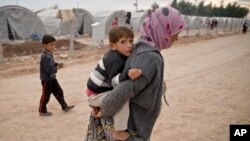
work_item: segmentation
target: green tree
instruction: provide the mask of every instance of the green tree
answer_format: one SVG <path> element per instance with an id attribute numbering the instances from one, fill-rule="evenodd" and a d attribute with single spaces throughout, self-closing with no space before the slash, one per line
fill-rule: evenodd
<path id="1" fill-rule="evenodd" d="M 218 7 L 214 6 L 213 8 L 212 6 L 212 10 L 213 16 L 220 17 L 220 15 L 219 11 L 220 7 Z"/>
<path id="2" fill-rule="evenodd" d="M 173 0 L 171 4 L 171 7 L 178 9 L 179 9 L 178 6 L 177 0 Z"/>
<path id="3" fill-rule="evenodd" d="M 225 16 L 226 17 L 230 17 L 230 16 L 232 12 L 230 11 L 232 11 L 232 7 L 231 3 L 228 3 L 228 4 L 224 10 Z"/>
<path id="4" fill-rule="evenodd" d="M 204 16 L 205 15 L 204 10 L 204 1 L 202 1 L 198 4 L 197 11 L 197 15 L 200 16 Z"/>
<path id="5" fill-rule="evenodd" d="M 183 0 L 179 2 L 178 5 L 179 10 L 182 14 L 187 15 L 194 15 L 196 7 L 194 6 L 196 5 L 191 4 L 193 3 L 187 2 L 184 0 Z"/>
<path id="6" fill-rule="evenodd" d="M 224 8 L 224 4 L 223 6 L 224 2 L 222 0 L 220 7 L 218 9 L 218 15 L 217 16 L 221 17 L 225 17 L 225 13 L 223 12 L 225 12 Z"/>
<path id="7" fill-rule="evenodd" d="M 212 2 L 211 1 L 208 5 L 204 5 L 204 1 L 202 1 L 197 5 L 199 6 L 194 5 L 194 4 L 184 0 L 181 0 L 178 4 L 177 0 L 173 0 L 173 1 L 171 4 L 171 6 L 179 10 L 182 14 L 187 15 L 206 16 L 211 17 L 209 16 L 226 17 L 232 17 L 243 18 L 249 13 L 249 9 L 248 8 L 240 7 L 236 2 L 232 4 L 230 2 L 225 8 L 223 5 L 224 1 L 223 0 L 221 1 L 221 5 L 219 7 L 213 6 Z"/>
<path id="8" fill-rule="evenodd" d="M 204 6 L 204 11 L 203 9 L 204 13 L 203 14 L 208 17 L 210 17 L 214 15 L 213 10 L 212 2 L 211 1 L 208 5 Z"/>

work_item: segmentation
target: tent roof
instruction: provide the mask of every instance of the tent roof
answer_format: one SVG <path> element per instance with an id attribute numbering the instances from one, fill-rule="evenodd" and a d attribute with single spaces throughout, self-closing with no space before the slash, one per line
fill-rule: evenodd
<path id="1" fill-rule="evenodd" d="M 9 39 L 10 35 L 8 34 L 12 33 L 15 36 L 14 39 L 27 39 L 31 37 L 31 35 L 36 34 L 42 34 L 46 33 L 45 28 L 40 19 L 35 13 L 28 9 L 24 7 L 13 5 L 9 5 L 7 6 L 0 7 L 0 17 L 1 19 L 0 30 L 2 30 L 2 34 L 0 38 L 7 39 Z M 11 28 L 10 30 L 8 29 Z"/>
<path id="2" fill-rule="evenodd" d="M 71 10 L 59 10 L 58 15 L 57 13 L 57 17 L 63 20 L 64 21 L 72 21 L 72 20 L 74 16 L 73 11 Z"/>
<path id="3" fill-rule="evenodd" d="M 30 14 L 36 16 L 36 14 L 30 10 L 24 7 L 19 6 L 15 5 L 6 5 L 8 6 L 4 6 L 0 7 L 0 11 L 3 11 L 7 9 L 16 9 L 28 12 Z"/>
<path id="4" fill-rule="evenodd" d="M 59 10 L 60 9 L 43 9 L 45 10 L 38 11 L 37 14 L 39 17 L 42 16 L 56 17 L 57 17 Z"/>
<path id="5" fill-rule="evenodd" d="M 73 8 L 75 9 L 70 10 L 72 9 L 45 9 L 37 12 L 37 15 L 40 17 L 54 17 L 62 19 L 64 21 L 68 21 L 72 20 L 72 18 L 76 12 L 79 13 L 86 13 L 91 19 L 91 20 L 95 21 L 94 17 L 91 13 L 84 9 L 80 8 Z"/>
<path id="6" fill-rule="evenodd" d="M 97 13 L 93 16 L 98 17 L 107 17 L 115 12 L 116 11 L 104 11 L 102 12 Z M 119 9 L 118 11 L 120 11 Z"/>
<path id="7" fill-rule="evenodd" d="M 108 19 L 108 18 L 113 16 L 113 15 L 121 13 L 122 14 L 126 14 L 127 12 L 123 10 L 117 10 L 115 11 L 108 11 L 100 12 L 94 15 L 96 18 L 103 18 Z"/>
<path id="8" fill-rule="evenodd" d="M 84 9 L 80 8 L 73 8 L 73 13 L 84 13 L 85 15 L 85 13 L 90 17 L 93 22 L 96 21 L 93 15 L 88 11 Z"/>
<path id="9" fill-rule="evenodd" d="M 49 32 L 53 31 L 52 33 L 57 35 L 65 35 L 70 34 L 71 25 L 70 21 L 71 23 L 73 16 L 75 19 L 75 21 L 74 32 L 77 33 L 81 30 L 83 33 L 81 34 L 91 34 L 92 30 L 91 24 L 95 22 L 95 18 L 94 17 L 91 13 L 84 9 L 79 8 L 75 8 L 73 9 L 46 9 L 38 11 L 37 14 L 42 20 L 45 25 L 47 32 Z"/>
<path id="10" fill-rule="evenodd" d="M 148 13 L 146 12 L 132 12 L 131 14 L 133 19 L 133 17 L 141 17 L 146 16 L 144 15 Z"/>
<path id="11" fill-rule="evenodd" d="M 64 21 L 68 21 L 72 20 L 73 14 L 72 10 L 66 9 L 45 9 L 40 11 L 36 14 L 40 17 L 53 17 L 61 19 Z"/>
<path id="12" fill-rule="evenodd" d="M 95 15 L 96 21 L 98 21 L 101 25 L 99 26 L 104 26 L 103 30 L 104 29 L 105 30 L 104 33 L 105 31 L 106 35 L 111 26 L 111 22 L 115 17 L 119 17 L 118 18 L 119 25 L 125 25 L 125 23 L 127 12 L 123 10 L 118 10 L 114 11 L 108 11 L 100 12 L 96 14 Z"/>
<path id="13" fill-rule="evenodd" d="M 131 22 L 132 26 L 135 31 L 139 31 L 141 26 L 142 25 L 144 21 L 147 16 L 147 12 L 132 12 L 131 15 Z"/>

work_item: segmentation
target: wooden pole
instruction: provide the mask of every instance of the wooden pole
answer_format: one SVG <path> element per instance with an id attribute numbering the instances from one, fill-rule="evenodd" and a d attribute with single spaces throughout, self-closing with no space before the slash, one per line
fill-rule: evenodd
<path id="1" fill-rule="evenodd" d="M 74 33 L 75 35 L 74 30 L 75 22 L 75 18 L 76 17 L 72 16 L 71 26 L 71 30 L 70 41 L 70 51 L 73 51 L 74 49 Z"/>
<path id="2" fill-rule="evenodd" d="M 0 63 L 1 65 L 4 61 L 3 53 L 2 44 L 2 40 L 0 38 Z"/>

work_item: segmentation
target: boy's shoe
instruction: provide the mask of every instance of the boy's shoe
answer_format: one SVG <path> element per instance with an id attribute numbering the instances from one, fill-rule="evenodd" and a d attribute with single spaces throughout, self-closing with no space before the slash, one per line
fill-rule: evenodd
<path id="1" fill-rule="evenodd" d="M 47 112 L 43 113 L 39 113 L 40 116 L 51 116 L 53 114 L 50 112 Z"/>
<path id="2" fill-rule="evenodd" d="M 165 81 L 163 81 L 162 88 L 162 93 L 164 100 L 167 106 L 168 105 L 169 106 L 168 102 L 167 101 L 166 96 L 167 86 Z"/>
<path id="3" fill-rule="evenodd" d="M 72 106 L 68 106 L 64 109 L 62 110 L 65 112 L 67 112 L 76 106 L 74 105 L 70 105 Z"/>

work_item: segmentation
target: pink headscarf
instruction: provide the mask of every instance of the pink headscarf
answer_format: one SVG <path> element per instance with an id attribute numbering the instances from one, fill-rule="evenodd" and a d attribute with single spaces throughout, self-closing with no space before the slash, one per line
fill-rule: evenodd
<path id="1" fill-rule="evenodd" d="M 179 11 L 171 7 L 161 7 L 163 8 L 159 8 L 154 12 L 152 12 L 150 16 L 146 18 L 140 30 L 141 36 L 141 38 L 152 45 L 159 51 L 163 49 L 168 48 L 171 46 L 170 36 L 174 35 L 179 32 L 185 29 L 186 28 L 186 24 L 183 17 Z"/>

